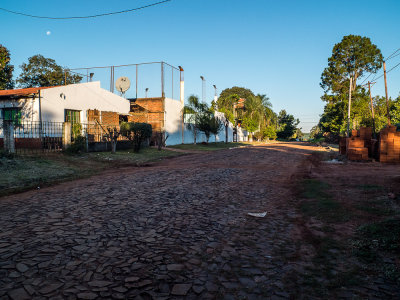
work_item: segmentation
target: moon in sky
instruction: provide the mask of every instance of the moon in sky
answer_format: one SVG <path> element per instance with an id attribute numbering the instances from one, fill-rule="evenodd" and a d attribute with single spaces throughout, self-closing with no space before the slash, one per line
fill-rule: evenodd
<path id="1" fill-rule="evenodd" d="M 47 36 L 51 35 L 51 31 L 47 31 L 46 34 Z"/>

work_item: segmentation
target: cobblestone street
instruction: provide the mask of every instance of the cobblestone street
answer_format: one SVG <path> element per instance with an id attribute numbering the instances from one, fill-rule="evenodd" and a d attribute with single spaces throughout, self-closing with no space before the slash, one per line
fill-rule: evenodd
<path id="1" fill-rule="evenodd" d="M 295 251 L 291 236 L 291 219 L 295 217 L 295 211 L 287 203 L 291 195 L 289 188 L 290 177 L 313 147 L 292 147 L 287 143 L 194 154 L 163 161 L 152 166 L 114 171 L 86 179 L 1 198 L 0 205 L 0 299 L 28 299 L 32 298 L 71 299 L 127 299 L 212 298 L 239 299 L 286 298 L 290 296 L 284 286 L 284 278 L 299 266 L 286 260 Z M 247 212 L 258 212 L 269 211 L 265 218 L 248 217 Z"/>

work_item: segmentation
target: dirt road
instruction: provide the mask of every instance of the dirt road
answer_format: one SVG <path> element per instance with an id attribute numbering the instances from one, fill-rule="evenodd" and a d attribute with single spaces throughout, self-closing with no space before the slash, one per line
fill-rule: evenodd
<path id="1" fill-rule="evenodd" d="M 188 299 L 203 298 L 247 299 L 286 298 L 295 296 L 286 287 L 287 278 L 302 267 L 291 258 L 297 250 L 292 237 L 297 216 L 295 208 L 290 205 L 293 194 L 290 189 L 292 176 L 315 147 L 281 143 L 270 145 L 194 154 L 164 161 L 155 166 L 128 169 L 12 196 L 0 198 L 0 299 L 58 298 L 79 299 L 112 298 L 163 299 L 184 297 Z M 268 212 L 264 218 L 250 217 L 247 212 Z"/>

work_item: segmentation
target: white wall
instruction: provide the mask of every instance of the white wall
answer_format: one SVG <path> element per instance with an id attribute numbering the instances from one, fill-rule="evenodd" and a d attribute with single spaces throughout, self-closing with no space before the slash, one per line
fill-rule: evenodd
<path id="1" fill-rule="evenodd" d="M 110 111 L 122 114 L 129 114 L 130 106 L 129 100 L 114 94 L 100 87 L 100 82 L 90 82 L 56 87 L 52 88 L 44 89 L 40 91 L 42 117 L 42 121 L 64 122 L 65 116 L 64 109 L 77 110 L 81 111 L 81 123 L 87 123 L 87 110 L 92 109 L 96 109 L 102 111 Z M 39 121 L 39 99 L 37 95 L 34 99 L 23 99 L 11 101 L 0 101 L 0 108 L 11 107 L 20 107 L 22 111 L 22 121 Z"/>
<path id="2" fill-rule="evenodd" d="M 100 87 L 100 82 L 96 82 L 82 83 L 56 87 L 47 89 L 41 91 L 42 120 L 46 121 L 63 122 L 65 117 L 64 114 L 64 109 L 77 110 L 81 111 L 81 123 L 87 123 L 87 110 L 92 109 L 96 109 L 102 111 L 110 111 L 122 114 L 128 114 L 130 109 L 129 101 Z"/>
<path id="3" fill-rule="evenodd" d="M 165 123 L 164 128 L 168 135 L 168 139 L 166 141 L 166 145 L 174 145 L 182 143 L 182 116 L 183 102 L 168 98 L 165 98 L 165 112 L 164 119 Z"/>
<path id="4" fill-rule="evenodd" d="M 165 129 L 169 136 L 166 142 L 166 146 L 171 145 L 182 144 L 181 117 L 181 110 L 183 106 L 179 101 L 174 100 L 170 99 L 166 99 L 165 106 L 166 113 L 165 118 Z M 193 131 L 187 128 L 188 123 L 185 123 L 184 128 L 184 143 L 189 144 L 194 143 L 194 138 Z M 223 127 L 217 136 L 211 135 L 209 141 L 210 142 L 225 142 L 225 127 Z M 247 141 L 247 132 L 239 127 L 238 132 L 238 141 Z M 233 130 L 234 128 L 232 123 L 229 123 L 228 130 L 228 142 L 233 142 Z M 197 143 L 206 142 L 206 138 L 203 132 L 198 132 L 196 139 Z M 215 115 L 222 121 L 224 118 L 224 114 L 220 112 L 216 112 Z"/>

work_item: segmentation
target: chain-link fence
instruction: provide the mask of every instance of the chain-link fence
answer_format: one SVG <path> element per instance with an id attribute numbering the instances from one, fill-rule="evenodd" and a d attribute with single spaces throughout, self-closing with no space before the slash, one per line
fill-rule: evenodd
<path id="1" fill-rule="evenodd" d="M 171 65 L 165 62 L 152 62 L 148 63 L 132 64 L 114 66 L 107 66 L 79 68 L 70 69 L 65 71 L 82 76 L 82 82 L 100 81 L 101 87 L 119 95 L 132 99 L 141 98 L 154 98 L 163 97 L 180 100 L 180 81 L 183 75 L 183 69 Z M 115 85 L 119 77 L 128 77 L 130 84 L 130 88 L 124 93 L 119 92 Z"/>

